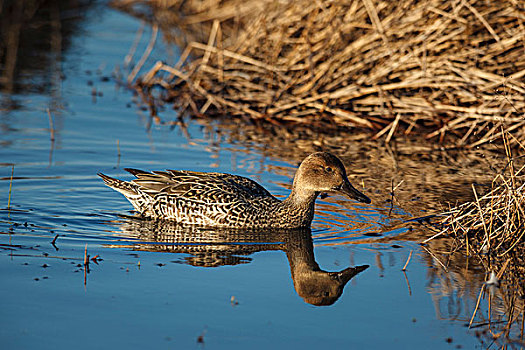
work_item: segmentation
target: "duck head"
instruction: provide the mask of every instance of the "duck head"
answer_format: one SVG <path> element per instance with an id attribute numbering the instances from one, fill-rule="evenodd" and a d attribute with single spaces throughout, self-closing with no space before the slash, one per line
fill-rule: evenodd
<path id="1" fill-rule="evenodd" d="M 352 186 L 347 177 L 344 165 L 339 158 L 330 153 L 324 152 L 318 152 L 310 155 L 304 159 L 298 169 L 294 179 L 294 190 L 313 193 L 328 192 L 339 192 L 353 199 L 363 203 L 371 203 L 370 199 Z"/>

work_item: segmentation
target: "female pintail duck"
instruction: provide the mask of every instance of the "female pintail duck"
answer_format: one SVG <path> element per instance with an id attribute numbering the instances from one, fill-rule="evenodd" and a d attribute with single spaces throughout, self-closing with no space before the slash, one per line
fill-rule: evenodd
<path id="1" fill-rule="evenodd" d="M 276 198 L 256 182 L 241 176 L 219 173 L 209 173 L 173 170 L 148 172 L 134 169 L 124 169 L 138 178 L 129 182 L 115 179 L 100 173 L 98 174 L 108 186 L 124 195 L 141 215 L 152 218 L 173 220 L 182 224 L 191 224 L 215 227 L 244 228 L 300 228 L 309 227 L 313 219 L 315 198 L 322 192 L 339 192 L 360 202 L 371 203 L 370 199 L 352 186 L 349 181 L 343 164 L 336 156 L 325 152 L 318 152 L 310 155 L 301 163 L 295 175 L 291 194 L 283 201 Z"/>

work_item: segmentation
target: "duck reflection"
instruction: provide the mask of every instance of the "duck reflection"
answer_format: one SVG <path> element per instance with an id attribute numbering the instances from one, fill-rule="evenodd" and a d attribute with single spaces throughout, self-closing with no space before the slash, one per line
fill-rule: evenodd
<path id="1" fill-rule="evenodd" d="M 282 231 L 258 231 L 211 229 L 199 227 L 186 227 L 163 221 L 145 221 L 132 218 L 125 221 L 119 225 L 120 233 L 126 237 L 140 240 L 132 245 L 133 250 L 170 252 L 182 254 L 189 254 L 182 261 L 192 266 L 211 267 L 248 263 L 252 260 L 248 255 L 263 251 L 284 251 L 288 257 L 294 287 L 297 293 L 306 302 L 313 305 L 330 305 L 336 302 L 342 294 L 345 286 L 349 280 L 369 267 L 368 265 L 349 267 L 341 271 L 330 272 L 322 270 L 315 260 L 312 237 L 310 229 Z"/>

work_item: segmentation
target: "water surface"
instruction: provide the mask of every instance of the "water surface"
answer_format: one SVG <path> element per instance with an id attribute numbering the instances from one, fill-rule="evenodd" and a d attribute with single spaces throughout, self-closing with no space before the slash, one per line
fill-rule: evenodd
<path id="1" fill-rule="evenodd" d="M 276 146 L 262 142 L 230 140 L 221 134 L 222 124 L 190 122 L 185 128 L 155 121 L 142 106 L 139 97 L 121 83 L 125 78 L 124 60 L 141 27 L 145 27 L 136 52 L 143 53 L 152 30 L 137 20 L 99 3 L 86 2 L 81 9 L 57 7 L 63 29 L 40 39 L 54 44 L 28 50 L 42 64 L 34 65 L 19 55 L 9 76 L 13 78 L 2 86 L 0 169 L 0 273 L 2 277 L 0 331 L 5 348 L 80 349 L 107 348 L 286 348 L 299 346 L 303 348 L 472 348 L 481 342 L 465 325 L 474 309 L 482 276 L 468 279 L 461 275 L 446 275 L 437 260 L 412 240 L 421 232 L 416 224 L 413 231 L 399 223 L 415 214 L 389 202 L 388 191 L 370 193 L 370 186 L 362 189 L 374 199 L 373 205 L 359 204 L 335 195 L 318 200 L 316 217 L 310 232 L 229 232 L 209 230 L 186 231 L 167 225 L 133 218 L 130 204 L 119 194 L 105 187 L 96 172 L 130 179 L 122 167 L 158 170 L 173 168 L 234 173 L 255 179 L 278 197 L 288 196 L 296 162 L 305 152 L 297 149 L 294 160 L 264 151 Z M 156 59 L 176 61 L 179 49 L 159 44 L 144 66 L 151 66 Z M 344 287 L 334 284 L 338 271 L 362 266 Z M 374 177 L 383 176 L 372 168 L 370 177 L 350 174 L 358 188 Z M 41 18 L 35 15 L 34 21 L 55 29 L 45 7 Z M 177 120 L 176 113 L 166 108 L 162 120 Z M 406 274 L 401 271 L 411 251 L 412 255 Z M 53 120 L 54 142 L 51 137 L 48 109 Z M 88 272 L 84 265 L 86 251 L 90 259 Z M 7 208 L 13 166 L 10 208 Z"/>

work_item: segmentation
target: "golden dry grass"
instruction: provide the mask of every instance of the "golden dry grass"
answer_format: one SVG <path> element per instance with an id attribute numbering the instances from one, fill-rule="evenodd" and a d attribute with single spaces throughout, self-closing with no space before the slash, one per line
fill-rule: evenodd
<path id="1" fill-rule="evenodd" d="M 442 141 L 452 141 L 457 146 L 476 146 L 499 138 L 502 125 L 516 140 L 525 141 L 525 26 L 525 8 L 516 1 L 495 2 L 479 1 L 422 1 L 382 2 L 370 0 L 354 1 L 317 1 L 269 2 L 231 0 L 227 1 L 158 1 L 150 3 L 153 17 L 162 19 L 161 27 L 180 28 L 190 40 L 178 64 L 171 66 L 158 62 L 136 85 L 147 94 L 154 85 L 165 89 L 162 99 L 169 101 L 182 113 L 187 112 L 193 116 L 227 116 L 288 126 L 300 124 L 332 130 L 342 127 L 358 127 L 372 130 L 376 137 L 384 137 L 388 142 L 394 134 L 424 133 L 427 138 Z M 114 2 L 131 10 L 137 2 L 120 0 Z"/>
<path id="2" fill-rule="evenodd" d="M 474 199 L 452 209 L 441 219 L 441 223 L 444 227 L 440 234 L 446 234 L 456 238 L 458 246 L 462 247 L 467 255 L 477 255 L 483 257 L 488 257 L 488 264 L 502 264 L 512 257 L 519 256 L 525 252 L 523 243 L 525 234 L 525 165 L 520 166 L 516 169 L 516 161 L 521 160 L 522 156 L 514 157 L 508 143 L 508 137 L 502 133 L 505 143 L 508 162 L 502 171 L 494 177 L 490 190 L 482 194 L 475 184 L 471 184 Z M 521 148 L 522 155 L 525 148 Z"/>
<path id="3" fill-rule="evenodd" d="M 471 256 L 482 265 L 485 271 L 487 284 L 481 286 L 478 298 L 478 304 L 482 297 L 489 300 L 489 323 L 490 327 L 490 306 L 494 304 L 499 308 L 496 326 L 490 329 L 493 341 L 502 336 L 506 338 L 511 337 L 511 333 L 521 332 L 521 339 L 523 339 L 523 331 L 525 287 L 525 246 L 524 242 L 525 230 L 525 165 L 516 166 L 520 156 L 513 157 L 506 135 L 502 132 L 508 161 L 502 172 L 494 177 L 490 190 L 484 194 L 480 193 L 479 188 L 472 183 L 472 191 L 475 199 L 451 209 L 439 222 L 443 228 L 436 236 L 449 236 L 453 238 L 453 246 L 446 255 L 452 257 L 454 252 L 462 258 Z M 497 296 L 493 297 L 494 291 L 486 289 L 495 288 L 494 283 L 499 287 Z M 475 324 L 476 315 L 477 305 L 469 323 Z M 487 323 L 481 315 L 482 321 L 477 321 L 483 325 Z M 521 155 L 525 149 L 520 150 Z M 429 243 L 434 244 L 432 239 Z"/>

